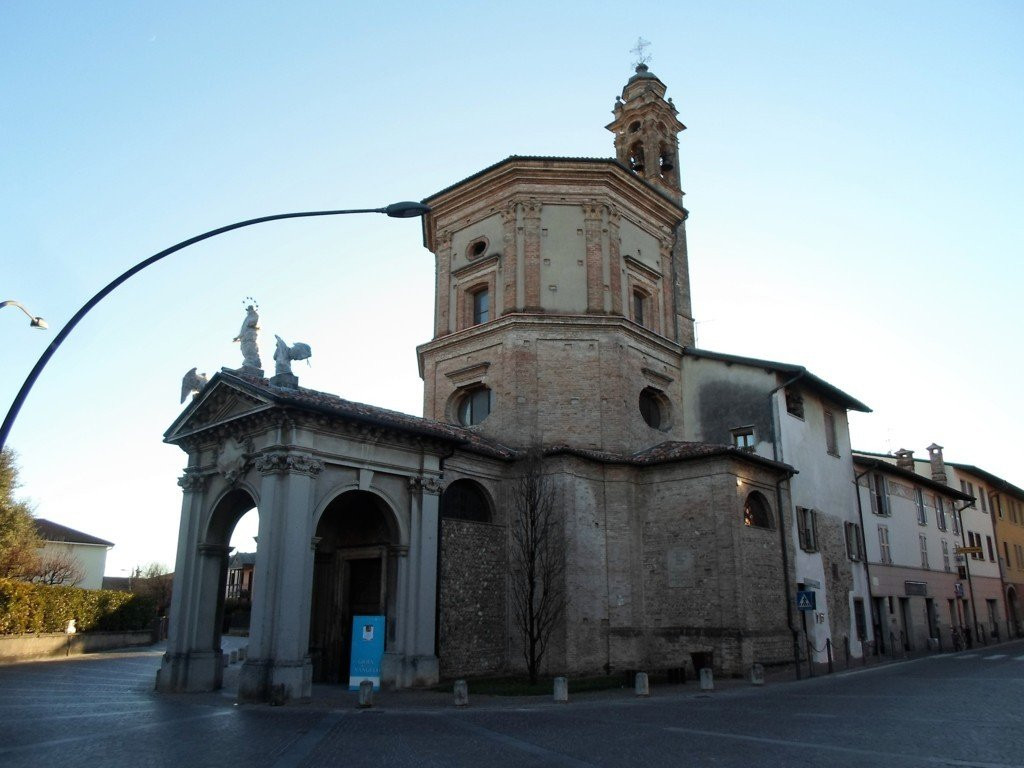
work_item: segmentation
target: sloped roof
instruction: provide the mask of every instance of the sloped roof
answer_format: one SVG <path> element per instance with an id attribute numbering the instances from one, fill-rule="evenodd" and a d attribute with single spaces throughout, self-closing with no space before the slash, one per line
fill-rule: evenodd
<path id="1" fill-rule="evenodd" d="M 830 401 L 847 409 L 868 413 L 872 412 L 871 408 L 824 380 L 818 377 L 800 365 L 720 353 L 693 347 L 684 347 L 684 355 L 728 363 L 760 368 L 794 376 L 801 375 L 800 381 L 816 391 Z"/>
<path id="2" fill-rule="evenodd" d="M 45 542 L 56 542 L 94 545 L 110 547 L 115 545 L 111 542 L 42 518 L 34 518 L 34 524 L 39 535 Z"/>
<path id="3" fill-rule="evenodd" d="M 657 194 L 662 198 L 676 206 L 685 213 L 685 209 L 678 200 L 635 173 L 615 158 L 546 156 L 524 155 L 511 155 L 476 172 L 423 199 L 421 202 L 429 205 L 431 201 L 469 182 L 477 179 L 504 165 L 516 162 L 565 162 L 615 166 L 625 172 L 628 176 Z"/>
<path id="4" fill-rule="evenodd" d="M 974 465 L 952 461 L 944 460 L 945 465 L 967 472 L 983 479 L 995 489 L 1006 493 L 1010 493 L 1024 499 L 1024 490 L 1004 479 Z M 864 456 L 895 460 L 895 455 L 888 453 L 874 452 L 857 450 L 853 453 Z M 914 457 L 914 461 L 926 466 L 930 464 L 930 459 L 922 457 Z"/>
<path id="5" fill-rule="evenodd" d="M 763 457 L 750 451 L 743 450 L 731 445 L 686 441 L 665 441 L 649 448 L 630 454 L 625 454 L 581 449 L 566 445 L 556 445 L 545 450 L 545 455 L 571 454 L 598 462 L 644 466 L 723 456 L 785 472 L 790 475 L 799 473 L 792 466 Z"/>
<path id="6" fill-rule="evenodd" d="M 221 381 L 278 406 L 288 407 L 335 416 L 359 423 L 386 428 L 453 443 L 469 451 L 494 458 L 513 459 L 516 452 L 498 442 L 482 436 L 469 429 L 341 398 L 335 395 L 301 387 L 296 389 L 273 386 L 268 379 L 245 376 L 222 368 L 204 388 L 205 392 Z M 167 437 L 182 420 L 180 416 L 164 436 Z"/>
<path id="7" fill-rule="evenodd" d="M 229 568 L 235 569 L 247 566 L 254 566 L 256 559 L 256 552 L 240 552 L 233 555 L 229 562 Z"/>
<path id="8" fill-rule="evenodd" d="M 974 497 L 945 484 L 931 479 L 914 471 L 902 468 L 884 459 L 868 457 L 854 453 L 853 462 L 858 465 L 878 470 L 913 482 L 930 489 L 963 501 L 973 501 Z"/>

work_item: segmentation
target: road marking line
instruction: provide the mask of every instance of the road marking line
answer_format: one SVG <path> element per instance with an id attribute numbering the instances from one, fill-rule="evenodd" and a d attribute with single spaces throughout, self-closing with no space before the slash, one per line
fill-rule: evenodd
<path id="1" fill-rule="evenodd" d="M 120 729 L 119 733 L 112 732 L 102 733 L 92 733 L 14 746 L 0 747 L 0 755 L 34 750 L 83 741 L 110 739 L 131 731 L 142 730 L 165 726 L 171 724 L 231 715 L 233 710 L 223 710 L 199 715 L 154 722 L 145 723 L 135 726 L 130 726 Z"/>
<path id="2" fill-rule="evenodd" d="M 503 744 L 546 759 L 556 765 L 573 766 L 577 768 L 594 768 L 595 764 L 577 759 L 563 753 L 547 749 L 538 745 L 485 727 L 462 719 L 450 718 L 448 722 Z"/>
<path id="3" fill-rule="evenodd" d="M 1008 654 L 995 654 L 987 656 L 982 660 L 995 660 L 1005 658 Z"/>
<path id="4" fill-rule="evenodd" d="M 966 761 L 940 756 L 933 757 L 916 754 L 891 752 L 833 745 L 822 743 L 772 738 L 716 731 L 678 727 L 665 727 L 666 731 L 683 734 L 707 736 L 719 739 L 730 739 L 802 749 L 837 752 L 872 756 L 883 758 L 898 758 L 902 760 L 911 757 L 918 761 L 945 766 L 963 766 L 967 768 L 1018 768 L 1019 764 L 993 763 L 972 760 Z"/>

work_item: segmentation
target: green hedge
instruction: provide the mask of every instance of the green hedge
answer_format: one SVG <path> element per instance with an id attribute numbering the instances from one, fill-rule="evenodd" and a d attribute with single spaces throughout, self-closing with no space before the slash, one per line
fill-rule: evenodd
<path id="1" fill-rule="evenodd" d="M 88 590 L 72 587 L 42 585 L 7 579 L 0 579 L 0 634 L 63 632 L 69 620 L 75 618 L 77 631 L 126 631 L 148 629 L 155 614 L 154 602 L 148 598 L 130 593 L 110 590 Z"/>

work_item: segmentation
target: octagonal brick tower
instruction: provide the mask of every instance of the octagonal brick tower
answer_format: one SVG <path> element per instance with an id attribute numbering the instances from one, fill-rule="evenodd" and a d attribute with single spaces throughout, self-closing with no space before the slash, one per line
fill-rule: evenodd
<path id="1" fill-rule="evenodd" d="M 424 416 L 467 426 L 511 446 L 566 445 L 581 449 L 629 453 L 681 436 L 681 347 L 693 344 L 688 268 L 675 133 L 682 128 L 659 80 L 640 66 L 614 107 L 617 159 L 511 156 L 424 200 L 433 210 L 424 220 L 424 244 L 437 257 L 434 339 L 418 348 L 420 372 L 424 380 Z M 650 164 L 635 163 L 637 141 L 665 155 L 653 177 Z"/>

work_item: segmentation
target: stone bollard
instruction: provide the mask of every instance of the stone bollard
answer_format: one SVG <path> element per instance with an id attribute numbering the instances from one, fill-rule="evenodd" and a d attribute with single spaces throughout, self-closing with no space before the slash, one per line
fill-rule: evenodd
<path id="1" fill-rule="evenodd" d="M 553 697 L 555 702 L 568 703 L 568 681 L 566 677 L 556 677 L 554 680 L 554 692 Z"/>
<path id="2" fill-rule="evenodd" d="M 638 672 L 635 677 L 635 695 L 638 697 L 649 697 L 649 678 L 647 672 Z"/>
<path id="3" fill-rule="evenodd" d="M 454 699 L 454 705 L 457 707 L 465 707 L 469 705 L 468 696 L 468 686 L 466 680 L 460 679 L 455 681 L 453 689 Z"/>
<path id="4" fill-rule="evenodd" d="M 238 657 L 239 661 L 245 661 L 247 654 L 247 646 L 243 646 L 238 649 Z"/>
<path id="5" fill-rule="evenodd" d="M 764 669 L 762 664 L 758 663 L 754 663 L 751 668 L 750 673 L 750 683 L 756 686 L 764 685 Z"/>
<path id="6" fill-rule="evenodd" d="M 359 708 L 371 708 L 373 705 L 373 683 L 368 680 L 361 681 L 359 686 L 358 705 Z"/>
<path id="7" fill-rule="evenodd" d="M 705 691 L 709 691 L 714 690 L 713 673 L 712 668 L 705 667 L 700 670 L 700 690 Z"/>

